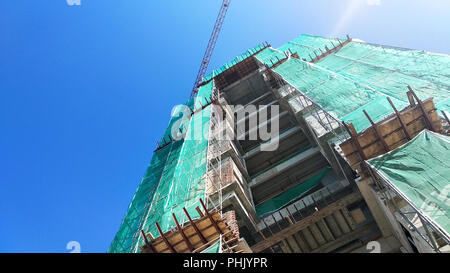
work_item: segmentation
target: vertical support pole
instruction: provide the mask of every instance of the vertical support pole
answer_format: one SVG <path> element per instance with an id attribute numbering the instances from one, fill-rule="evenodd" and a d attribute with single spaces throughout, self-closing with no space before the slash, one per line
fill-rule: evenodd
<path id="1" fill-rule="evenodd" d="M 357 137 L 356 131 L 353 126 L 352 124 L 347 125 L 345 122 L 342 122 L 345 128 L 349 134 L 362 160 L 367 160 L 367 158 L 364 153 L 360 144 Z"/>
<path id="2" fill-rule="evenodd" d="M 146 236 L 144 231 L 142 230 L 141 229 L 141 233 L 144 239 L 145 243 L 145 245 L 151 249 L 155 254 L 156 252 L 156 251 L 152 245 L 150 243 L 147 238 L 147 236 Z"/>
<path id="3" fill-rule="evenodd" d="M 189 250 L 192 252 L 194 249 L 188 238 L 186 236 L 181 226 L 180 226 L 178 221 L 174 213 L 172 213 L 172 216 L 174 220 L 178 230 L 182 236 Z"/>
<path id="4" fill-rule="evenodd" d="M 432 125 L 432 122 L 427 112 L 424 107 L 422 102 L 415 93 L 409 85 L 408 87 L 409 91 L 414 97 L 417 101 L 420 108 L 425 119 L 425 122 L 429 130 L 434 131 L 434 129 Z"/>
<path id="5" fill-rule="evenodd" d="M 163 233 L 158 223 L 156 222 L 155 224 L 160 235 L 163 240 L 169 249 L 172 253 L 177 253 L 176 251 L 170 243 L 166 237 Z"/>
<path id="6" fill-rule="evenodd" d="M 410 140 L 411 140 L 411 136 L 408 131 L 406 125 L 401 117 L 401 116 L 392 102 L 388 96 L 387 99 L 389 103 L 393 109 L 398 119 L 405 134 L 407 139 Z"/>
<path id="7" fill-rule="evenodd" d="M 378 126 L 374 123 L 368 114 L 364 109 L 363 112 L 371 124 L 373 129 L 375 132 L 378 138 L 381 142 L 386 152 L 389 152 L 390 150 L 390 149 L 384 139 L 380 131 L 379 130 Z"/>
<path id="8" fill-rule="evenodd" d="M 202 207 L 203 207 L 203 208 L 205 212 L 205 213 L 218 233 L 220 234 L 224 234 L 223 233 L 212 216 L 207 209 L 202 200 L 203 199 L 199 199 Z"/>
<path id="9" fill-rule="evenodd" d="M 193 227 L 196 232 L 196 233 L 200 238 L 203 244 L 206 244 L 207 242 L 207 241 L 196 225 L 192 220 L 190 216 L 185 208 L 183 208 L 183 210 L 188 219 L 190 223 Z"/>

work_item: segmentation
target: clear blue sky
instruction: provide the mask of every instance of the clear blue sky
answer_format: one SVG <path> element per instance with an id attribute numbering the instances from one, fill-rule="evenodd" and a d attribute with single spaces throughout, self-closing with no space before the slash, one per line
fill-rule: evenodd
<path id="1" fill-rule="evenodd" d="M 65 0 L 1 0 L 0 8 L 0 252 L 68 252 L 65 245 L 70 241 L 80 241 L 82 252 L 105 252 L 114 236 L 151 158 L 152 152 L 168 121 L 172 106 L 187 99 L 222 0 L 132 0 L 81 0 L 81 6 L 68 6 Z M 450 0 L 317 0 L 313 1 L 285 0 L 233 0 L 213 57 L 210 69 L 218 66 L 258 43 L 266 41 L 277 47 L 303 33 L 319 35 L 347 35 L 370 42 L 450 53 Z"/>

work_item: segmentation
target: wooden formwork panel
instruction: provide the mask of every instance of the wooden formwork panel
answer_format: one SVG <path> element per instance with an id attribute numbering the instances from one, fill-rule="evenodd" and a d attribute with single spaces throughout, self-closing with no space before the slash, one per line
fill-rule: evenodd
<path id="1" fill-rule="evenodd" d="M 397 148 L 408 141 L 407 136 L 397 115 L 391 115 L 391 116 L 377 123 L 376 126 L 381 136 L 384 140 L 390 150 Z M 368 159 L 384 154 L 386 150 L 374 127 L 371 127 L 355 136 L 364 155 Z M 398 113 L 406 126 L 406 130 L 412 138 L 422 131 L 423 129 L 427 128 L 427 117 L 425 117 L 419 104 L 413 106 L 409 106 Z M 358 148 L 353 139 L 350 139 L 340 144 L 342 152 L 349 163 L 356 170 L 361 162 L 361 156 L 359 153 Z M 431 122 L 432 131 L 442 132 L 442 125 L 434 104 L 432 98 L 430 98 L 422 102 L 425 112 Z"/>
<path id="2" fill-rule="evenodd" d="M 204 215 L 199 219 L 193 221 L 199 232 L 189 223 L 180 229 L 182 230 L 168 231 L 161 236 L 148 242 L 141 248 L 143 253 L 173 253 L 172 248 L 177 253 L 188 253 L 205 248 L 218 240 L 221 234 L 223 235 L 225 240 L 228 241 L 236 238 L 236 234 L 234 232 L 234 228 L 230 228 L 225 219 L 221 217 L 218 211 L 210 212 L 211 220 L 208 215 Z M 220 232 L 216 229 L 219 228 Z M 183 232 L 184 236 L 180 233 Z"/>

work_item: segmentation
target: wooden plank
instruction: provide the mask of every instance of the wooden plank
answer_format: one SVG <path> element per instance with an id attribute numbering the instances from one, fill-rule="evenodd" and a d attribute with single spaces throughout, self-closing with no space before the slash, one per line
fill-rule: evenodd
<path id="1" fill-rule="evenodd" d="M 417 104 L 415 107 L 403 109 L 400 114 L 412 136 L 413 134 L 410 127 L 412 122 L 419 120 L 423 120 L 424 125 L 421 129 L 425 128 L 426 124 L 425 117 Z M 401 129 L 401 124 L 395 115 L 377 123 L 381 136 L 387 138 L 391 134 Z M 432 99 L 423 100 L 423 106 L 435 128 L 439 131 L 442 130 L 439 117 L 436 112 L 436 110 Z M 367 129 L 360 133 L 358 137 L 359 142 L 364 151 L 367 147 L 367 146 L 372 145 L 377 142 L 378 136 L 372 129 Z M 349 140 L 340 145 L 343 152 L 346 157 L 358 151 L 352 144 Z M 396 132 L 402 134 L 401 138 L 405 138 L 404 132 Z M 385 139 L 389 147 L 393 143 L 389 143 L 388 139 Z M 396 141 L 393 142 L 398 142 L 398 136 Z"/>
<path id="2" fill-rule="evenodd" d="M 355 229 L 357 224 L 355 220 L 353 218 L 349 212 L 347 208 L 342 208 L 340 211 L 341 214 L 344 218 L 346 222 L 353 231 Z"/>
<path id="3" fill-rule="evenodd" d="M 183 238 L 179 232 L 173 232 L 165 234 L 166 236 L 171 244 L 172 244 L 177 251 L 186 250 L 181 248 L 180 244 L 183 245 Z M 202 245 L 201 239 L 198 235 L 195 230 L 192 226 L 188 225 L 188 226 L 184 227 L 185 234 L 195 249 L 195 246 L 198 244 Z M 205 218 L 194 221 L 199 228 L 201 233 L 208 229 L 212 227 L 212 226 L 208 218 Z M 151 242 L 159 252 L 165 249 L 158 248 L 158 245 L 161 244 L 165 245 L 161 237 L 160 237 Z M 224 230 L 229 230 L 225 223 L 221 222 L 218 222 L 219 226 Z M 215 213 L 214 217 L 217 219 L 221 219 L 219 215 Z"/>
<path id="4" fill-rule="evenodd" d="M 309 228 L 307 226 L 305 229 L 301 230 L 301 232 L 306 241 L 312 250 L 318 248 L 319 246 L 317 242 L 311 232 Z"/>
<path id="5" fill-rule="evenodd" d="M 186 252 L 190 250 L 185 246 L 183 236 L 178 232 L 171 232 L 165 234 L 165 235 L 169 242 L 174 248 L 178 252 Z M 211 239 L 211 234 L 213 239 L 218 236 L 210 233 L 215 230 L 208 218 L 204 218 L 194 221 L 199 228 L 200 233 L 205 233 L 208 237 L 204 239 Z M 188 225 L 189 226 L 184 227 L 184 232 L 191 244 L 194 249 L 204 244 L 193 227 Z M 155 247 L 156 252 L 170 251 L 161 237 L 158 238 L 150 243 Z M 218 225 L 224 230 L 229 230 L 227 226 L 222 222 L 218 222 Z M 222 219 L 217 213 L 212 216 L 217 219 Z"/>
<path id="6" fill-rule="evenodd" d="M 335 240 L 335 238 L 327 224 L 323 218 L 316 223 L 321 232 L 324 236 L 326 241 L 330 241 Z"/>
<path id="7" fill-rule="evenodd" d="M 314 223 L 310 225 L 309 228 L 311 231 L 311 232 L 318 243 L 320 245 L 322 245 L 326 243 L 327 242 L 325 238 L 324 237 L 316 224 L 317 223 Z"/>
<path id="8" fill-rule="evenodd" d="M 301 249 L 297 243 L 293 236 L 290 236 L 285 239 L 293 251 L 291 252 L 296 253 L 302 253 Z"/>
<path id="9" fill-rule="evenodd" d="M 341 212 L 341 210 L 338 210 L 334 212 L 333 215 L 335 218 L 339 226 L 343 233 L 347 233 L 351 232 L 352 229 L 354 229 L 354 226 L 350 226 L 346 221 L 344 217 Z"/>
<path id="10" fill-rule="evenodd" d="M 285 253 L 292 253 L 292 252 L 289 246 L 286 241 L 285 242 L 284 240 L 280 242 L 280 246 L 284 254 Z"/>
<path id="11" fill-rule="evenodd" d="M 292 225 L 286 228 L 281 232 L 277 233 L 254 245 L 252 248 L 254 252 L 259 252 L 273 245 L 289 236 L 293 235 L 299 231 L 304 229 L 312 223 L 316 222 L 320 219 L 325 217 L 346 206 L 358 201 L 362 199 L 362 195 L 358 192 L 354 192 L 350 194 L 333 203 L 318 211 L 317 211 Z"/>
<path id="12" fill-rule="evenodd" d="M 339 227 L 339 226 L 335 219 L 333 215 L 330 215 L 324 218 L 324 219 L 330 229 L 332 233 L 335 238 L 339 237 L 343 235 L 343 233 Z"/>
<path id="13" fill-rule="evenodd" d="M 307 253 L 311 251 L 311 249 L 309 245 L 307 243 L 301 232 L 298 232 L 294 234 L 294 237 L 301 248 L 303 252 L 303 253 Z"/>

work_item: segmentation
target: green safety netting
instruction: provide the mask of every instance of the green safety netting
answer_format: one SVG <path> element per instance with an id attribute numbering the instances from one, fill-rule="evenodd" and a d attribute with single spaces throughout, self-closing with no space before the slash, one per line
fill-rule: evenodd
<path id="1" fill-rule="evenodd" d="M 186 137 L 173 142 L 154 152 L 150 165 L 133 198 L 128 210 L 110 247 L 108 252 L 136 252 L 143 243 L 140 233 L 141 230 L 149 232 L 155 237 L 159 236 L 154 223 L 159 223 L 163 232 L 167 231 L 175 226 L 172 216 L 173 212 L 181 223 L 188 221 L 182 210 L 185 207 L 190 215 L 197 215 L 195 208 L 198 204 L 198 200 L 204 197 L 205 189 L 206 158 L 208 142 L 209 126 L 211 106 L 206 107 L 195 114 L 190 118 L 180 113 L 187 107 L 200 104 L 203 99 L 210 96 L 212 91 L 212 83 L 201 87 L 198 95 L 183 106 L 176 107 L 163 137 L 168 141 L 174 126 L 176 132 L 181 128 Z"/>
<path id="2" fill-rule="evenodd" d="M 218 241 L 206 249 L 200 252 L 203 253 L 220 253 L 221 251 L 222 242 L 221 237 Z"/>
<path id="3" fill-rule="evenodd" d="M 279 51 L 289 51 L 293 53 L 297 53 L 302 60 L 304 58 L 308 60 L 315 57 L 314 51 L 317 55 L 321 54 L 320 50 L 324 51 L 326 46 L 330 49 L 334 48 L 335 46 L 339 45 L 339 42 L 344 42 L 346 39 L 334 38 L 330 38 L 318 36 L 306 35 L 304 34 L 278 48 Z"/>
<path id="4" fill-rule="evenodd" d="M 368 160 L 367 163 L 398 193 L 430 221 L 436 224 L 443 233 L 449 238 L 450 230 L 450 160 L 450 137 L 424 130 L 412 140 L 405 144 L 390 152 L 373 159 Z"/>
<path id="5" fill-rule="evenodd" d="M 272 48 L 268 47 L 257 54 L 254 57 L 262 63 L 265 64 L 270 68 L 276 63 L 280 60 L 286 58 L 286 56 L 282 51 Z"/>
<path id="6" fill-rule="evenodd" d="M 325 57 L 313 66 L 309 66 L 299 61 L 289 61 L 274 70 L 285 78 L 289 78 L 296 88 L 303 87 L 302 92 L 309 92 L 311 99 L 323 107 L 327 111 L 344 121 L 353 123 L 357 131 L 363 130 L 371 125 L 363 113 L 365 109 L 374 121 L 378 121 L 393 112 L 385 97 L 390 97 L 399 110 L 408 105 L 408 100 L 406 95 L 407 85 L 411 86 L 420 99 L 426 99 L 432 97 L 438 110 L 450 111 L 450 55 L 356 42 L 350 42 L 338 51 Z M 324 50 L 326 46 L 330 49 L 344 41 L 344 39 L 306 35 L 302 35 L 277 49 L 268 48 L 256 55 L 257 59 L 270 67 L 277 61 L 276 56 L 280 59 L 285 58 L 282 52 L 290 50 L 293 54 L 298 52 L 300 59 L 314 57 L 313 51 L 320 55 L 320 49 Z"/>
<path id="7" fill-rule="evenodd" d="M 442 111 L 446 112 L 446 114 L 449 118 L 450 116 L 450 98 L 447 99 L 436 104 L 436 108 Z"/>
<path id="8" fill-rule="evenodd" d="M 211 73 L 203 78 L 202 82 L 206 82 L 211 80 L 213 78 L 222 73 L 226 70 L 232 67 L 242 61 L 250 57 L 257 52 L 265 48 L 265 46 L 261 44 L 249 49 L 240 55 L 234 58 L 232 61 L 228 62 L 217 69 L 212 71 Z"/>
<path id="9" fill-rule="evenodd" d="M 322 180 L 325 176 L 331 169 L 327 167 L 326 169 L 317 174 L 298 185 L 289 189 L 278 196 L 267 201 L 257 206 L 256 205 L 256 210 L 257 214 L 261 217 L 268 214 L 276 211 L 282 208 L 289 203 L 294 200 L 299 198 L 307 193 L 312 189 L 318 185 L 319 185 Z"/>
<path id="10" fill-rule="evenodd" d="M 366 110 L 374 122 L 378 121 L 392 113 L 392 109 L 387 101 L 386 95 L 364 84 L 362 84 L 352 79 L 325 69 L 317 65 L 308 63 L 295 58 L 291 58 L 274 69 L 273 71 L 280 75 L 284 80 L 304 94 L 307 97 L 319 105 L 326 111 L 336 118 L 349 123 L 353 123 L 357 131 L 361 131 L 372 126 L 362 111 Z M 401 109 L 409 104 L 397 99 L 391 98 L 396 107 Z"/>
<path id="11" fill-rule="evenodd" d="M 378 91 L 402 101 L 407 102 L 407 98 L 405 93 L 409 84 L 421 100 L 432 97 L 436 105 L 450 98 L 450 55 L 433 53 L 429 52 L 388 47 L 369 44 L 358 42 L 350 42 L 339 51 L 326 57 L 318 62 L 317 65 L 339 74 L 353 80 L 364 84 Z"/>

